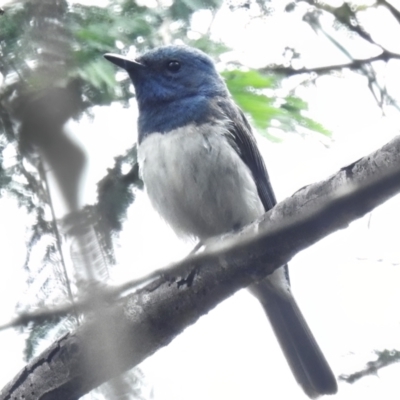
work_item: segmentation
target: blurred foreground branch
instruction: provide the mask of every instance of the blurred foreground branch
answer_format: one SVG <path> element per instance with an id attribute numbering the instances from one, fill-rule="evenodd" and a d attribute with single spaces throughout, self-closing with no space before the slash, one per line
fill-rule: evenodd
<path id="1" fill-rule="evenodd" d="M 379 150 L 342 169 L 335 175 L 324 181 L 305 187 L 278 205 L 259 220 L 238 233 L 227 235 L 207 245 L 207 251 L 186 259 L 161 272 L 143 287 L 111 304 L 100 305 L 91 319 L 72 333 L 63 336 L 27 365 L 0 393 L 0 400 L 13 398 L 36 399 L 77 399 L 93 388 L 136 365 L 168 343 L 184 329 L 236 291 L 260 280 L 288 261 L 297 253 L 337 230 L 347 227 L 350 222 L 364 215 L 400 191 L 400 136 Z"/>

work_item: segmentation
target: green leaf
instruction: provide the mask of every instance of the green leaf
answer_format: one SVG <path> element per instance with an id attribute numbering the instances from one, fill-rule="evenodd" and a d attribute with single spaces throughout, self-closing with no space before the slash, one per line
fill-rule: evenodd
<path id="1" fill-rule="evenodd" d="M 264 135 L 270 139 L 279 140 L 267 131 L 274 121 L 275 127 L 287 132 L 293 131 L 294 132 L 300 128 L 304 128 L 324 135 L 329 136 L 330 132 L 319 123 L 304 115 L 304 112 L 308 110 L 308 104 L 303 100 L 298 97 L 291 95 L 284 97 L 278 97 L 275 89 L 279 87 L 278 77 L 271 75 L 264 75 L 255 70 L 245 71 L 239 69 L 222 72 L 229 90 L 238 106 L 250 117 L 254 126 Z M 276 123 L 279 122 L 278 127 Z"/>
<path id="2" fill-rule="evenodd" d="M 255 70 L 246 71 L 236 70 L 231 71 L 227 71 L 222 74 L 225 79 L 230 90 L 234 91 L 237 90 L 247 90 L 251 88 L 259 89 L 273 88 L 276 82 L 276 78 L 271 75 L 269 76 L 260 74 L 259 72 Z"/>
<path id="3" fill-rule="evenodd" d="M 115 77 L 115 72 L 113 68 L 110 64 L 106 62 L 102 59 L 98 59 L 83 66 L 76 71 L 77 75 L 98 89 L 104 88 L 104 85 L 110 89 L 114 89 L 117 84 Z"/>

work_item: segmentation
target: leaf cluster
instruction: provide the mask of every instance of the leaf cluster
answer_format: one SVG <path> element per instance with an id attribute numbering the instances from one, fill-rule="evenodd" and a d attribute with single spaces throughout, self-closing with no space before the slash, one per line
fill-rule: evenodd
<path id="1" fill-rule="evenodd" d="M 304 114 L 309 108 L 306 102 L 293 94 L 288 94 L 285 96 L 280 96 L 275 89 L 279 89 L 280 78 L 276 75 L 270 74 L 266 75 L 254 70 L 246 71 L 236 69 L 224 72 L 223 75 L 226 81 L 228 87 L 235 101 L 251 118 L 254 126 L 262 133 L 272 138 L 274 137 L 268 132 L 268 128 L 274 127 L 286 132 L 293 132 L 301 128 L 313 131 L 330 137 L 330 132 L 319 123 Z"/>

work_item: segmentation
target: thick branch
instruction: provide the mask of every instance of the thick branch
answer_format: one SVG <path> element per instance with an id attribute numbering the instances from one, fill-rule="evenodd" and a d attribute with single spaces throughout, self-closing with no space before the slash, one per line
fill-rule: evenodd
<path id="1" fill-rule="evenodd" d="M 96 316 L 76 331 L 61 338 L 35 359 L 0 393 L 0 400 L 15 398 L 34 399 L 76 399 L 106 380 L 136 365 L 163 346 L 167 344 L 186 327 L 239 289 L 263 278 L 288 261 L 297 253 L 331 233 L 347 226 L 352 221 L 362 216 L 400 191 L 400 136 L 378 151 L 342 169 L 335 175 L 322 182 L 307 186 L 279 204 L 261 219 L 237 234 L 232 234 L 208 246 L 209 250 L 181 262 L 164 271 L 143 288 L 110 306 L 99 307 Z"/>

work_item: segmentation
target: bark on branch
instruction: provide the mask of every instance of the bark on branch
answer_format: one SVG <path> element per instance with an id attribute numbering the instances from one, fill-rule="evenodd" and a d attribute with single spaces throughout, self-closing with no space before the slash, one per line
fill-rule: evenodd
<path id="1" fill-rule="evenodd" d="M 239 233 L 230 235 L 209 245 L 207 251 L 184 260 L 163 271 L 142 288 L 111 305 L 101 305 L 93 318 L 73 333 L 69 333 L 55 342 L 44 352 L 25 367 L 14 380 L 7 385 L 0 394 L 0 400 L 13 399 L 77 399 L 99 384 L 136 365 L 168 343 L 186 327 L 238 290 L 264 277 L 289 260 L 297 253 L 338 229 L 346 228 L 350 222 L 364 215 L 400 191 L 400 136 L 379 150 L 342 169 L 338 173 L 324 181 L 307 186 L 279 204 L 261 219 Z"/>

